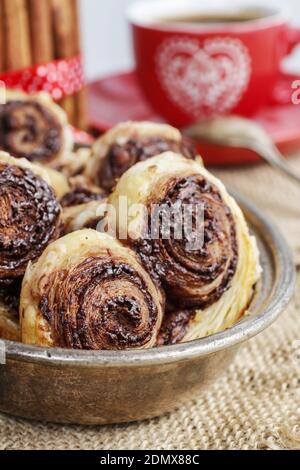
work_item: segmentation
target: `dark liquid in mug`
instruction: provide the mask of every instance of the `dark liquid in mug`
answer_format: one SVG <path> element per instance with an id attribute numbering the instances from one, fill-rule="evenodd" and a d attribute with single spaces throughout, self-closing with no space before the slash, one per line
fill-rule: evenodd
<path id="1" fill-rule="evenodd" d="M 191 24 L 195 25 L 208 24 L 214 24 L 235 23 L 246 22 L 255 20 L 263 18 L 269 16 L 261 12 L 253 11 L 241 12 L 234 15 L 216 15 L 208 14 L 185 16 L 165 18 L 155 22 L 161 24 Z"/>

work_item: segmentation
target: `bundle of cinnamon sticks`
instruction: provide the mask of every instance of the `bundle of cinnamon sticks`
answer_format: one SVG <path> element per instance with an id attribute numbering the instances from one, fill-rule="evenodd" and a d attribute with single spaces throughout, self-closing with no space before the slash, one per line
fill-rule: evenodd
<path id="1" fill-rule="evenodd" d="M 17 70 L 62 58 L 68 58 L 80 53 L 79 17 L 77 0 L 0 0 L 0 73 L 11 70 Z M 65 97 L 60 103 L 66 111 L 72 124 L 83 129 L 86 125 L 85 104 L 85 98 L 84 89 L 73 96 Z"/>

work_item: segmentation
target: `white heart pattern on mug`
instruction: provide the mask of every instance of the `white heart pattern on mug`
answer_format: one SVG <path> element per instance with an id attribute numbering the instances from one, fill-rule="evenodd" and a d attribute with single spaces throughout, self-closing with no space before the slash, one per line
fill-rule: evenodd
<path id="1" fill-rule="evenodd" d="M 204 40 L 202 44 L 197 40 L 179 37 L 165 40 L 158 50 L 157 55 L 157 71 L 161 84 L 171 100 L 184 111 L 191 113 L 195 118 L 210 117 L 217 114 L 225 114 L 229 112 L 237 105 L 248 86 L 251 74 L 251 60 L 247 47 L 238 39 L 224 37 Z"/>

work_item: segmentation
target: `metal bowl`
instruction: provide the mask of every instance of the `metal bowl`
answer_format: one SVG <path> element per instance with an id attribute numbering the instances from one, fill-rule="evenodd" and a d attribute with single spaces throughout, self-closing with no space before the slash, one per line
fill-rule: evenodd
<path id="1" fill-rule="evenodd" d="M 295 282 L 295 272 L 290 251 L 281 235 L 262 213 L 239 196 L 236 196 L 259 243 L 263 268 L 263 276 L 251 306 L 251 315 L 246 317 L 233 327 L 221 333 L 188 343 L 148 350 L 116 352 L 97 352 L 54 349 L 44 349 L 11 342 L 5 342 L 7 363 L 0 367 L 0 411 L 27 418 L 55 422 L 91 424 L 120 423 L 154 417 L 178 407 L 180 403 L 200 392 L 205 393 L 211 383 L 223 373 L 231 362 L 241 344 L 258 334 L 274 322 L 286 306 L 293 293 Z"/>

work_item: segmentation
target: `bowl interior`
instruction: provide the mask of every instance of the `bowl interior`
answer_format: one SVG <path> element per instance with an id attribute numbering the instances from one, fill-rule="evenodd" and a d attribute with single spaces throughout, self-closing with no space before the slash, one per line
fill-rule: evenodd
<path id="1" fill-rule="evenodd" d="M 169 363 L 180 360 L 188 359 L 214 353 L 223 349 L 228 348 L 243 342 L 259 333 L 273 323 L 284 309 L 292 296 L 295 284 L 295 270 L 291 253 L 284 239 L 277 229 L 267 218 L 264 214 L 239 195 L 233 194 L 244 212 L 251 229 L 258 241 L 263 271 L 262 279 L 257 287 L 255 296 L 249 308 L 250 313 L 232 327 L 220 333 L 201 339 L 172 346 L 166 346 L 147 350 L 129 351 L 85 351 L 58 349 L 59 348 L 47 349 L 29 346 L 19 343 L 4 341 L 7 357 L 30 362 L 43 362 L 69 364 L 74 364 L 85 367 L 96 367 L 100 365 L 114 366 L 119 367 L 120 365 L 133 366 L 162 363 Z"/>

